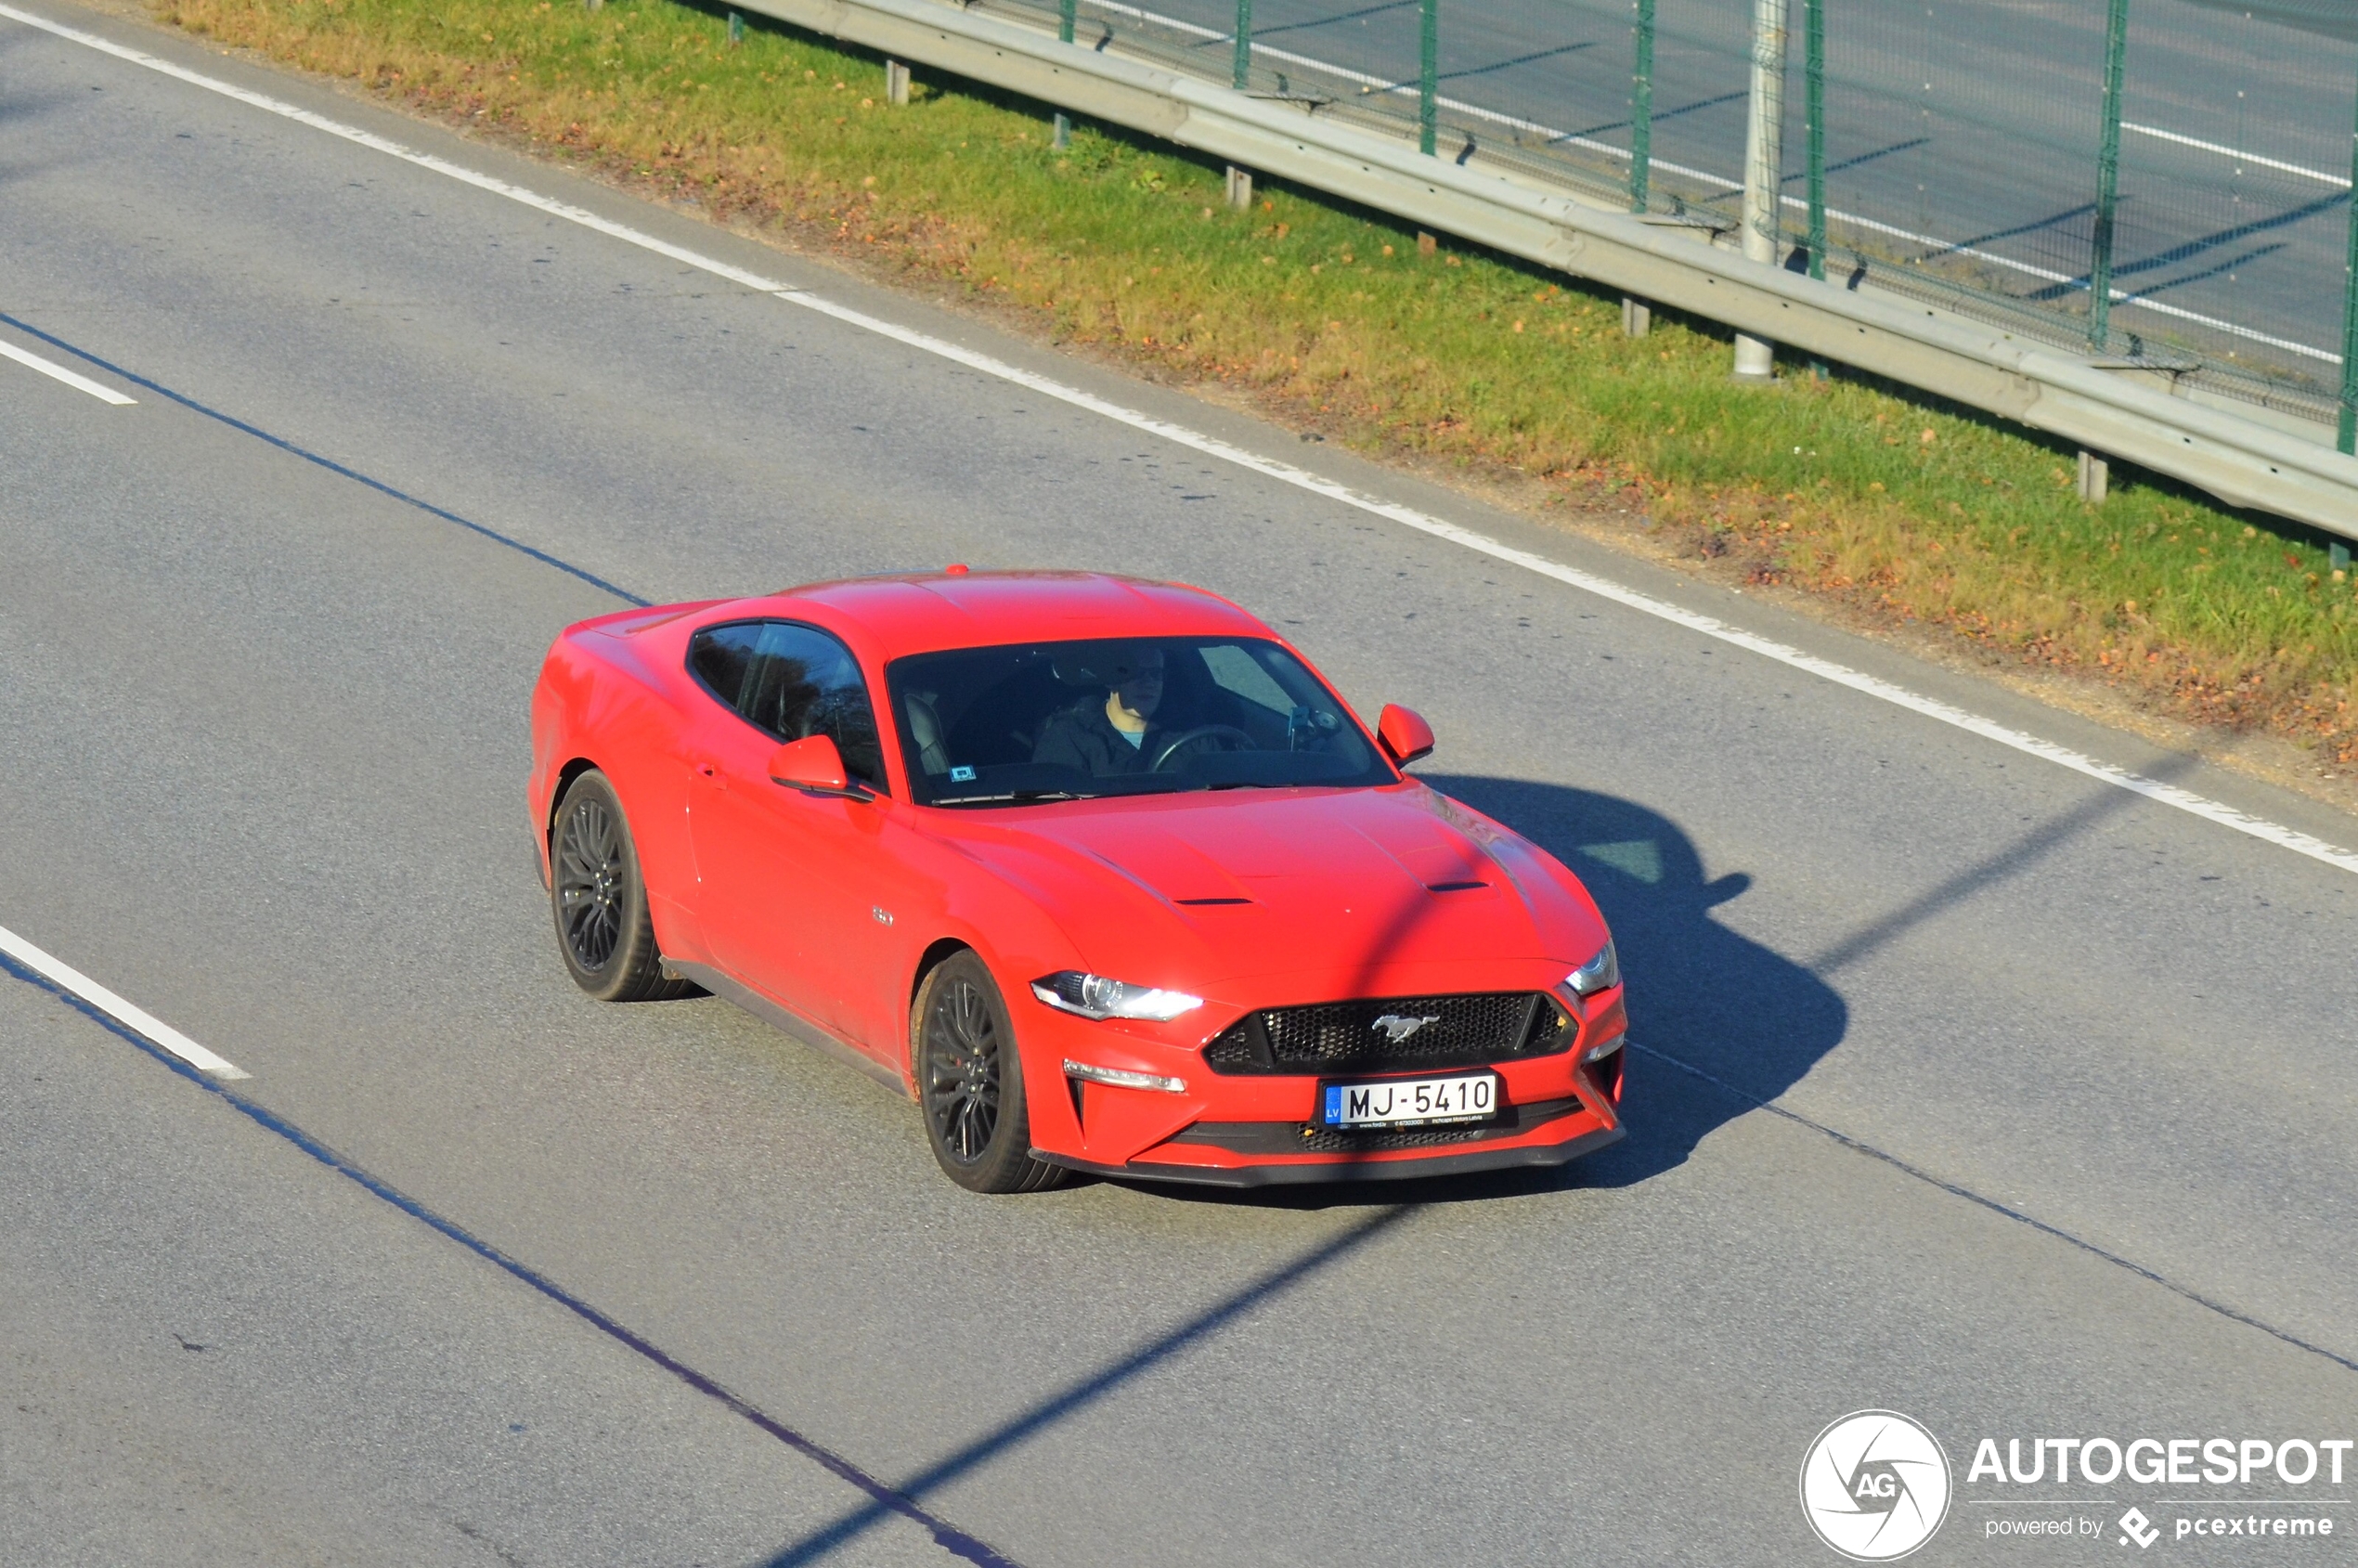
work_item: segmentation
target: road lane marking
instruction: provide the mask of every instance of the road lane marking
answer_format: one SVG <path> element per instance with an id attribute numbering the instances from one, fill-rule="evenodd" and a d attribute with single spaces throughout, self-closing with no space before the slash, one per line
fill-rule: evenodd
<path id="1" fill-rule="evenodd" d="M 0 952 L 197 1069 L 225 1080 L 243 1080 L 251 1076 L 231 1063 L 5 927 L 0 927 Z"/>
<path id="2" fill-rule="evenodd" d="M 2358 874 L 2358 852 L 2035 736 L 1828 659 L 1824 659 L 1419 511 L 1357 491 L 1349 486 L 1118 403 L 940 338 L 886 320 L 470 168 L 0 2 L 1 16 L 428 170 L 696 269 L 1283 483 L 1526 570 L 2143 797 L 2349 873 Z"/>
<path id="3" fill-rule="evenodd" d="M 136 406 L 136 399 L 6 342 L 0 340 L 0 356 L 15 361 L 113 406 Z"/>
<path id="4" fill-rule="evenodd" d="M 2123 121 L 2120 129 L 2157 139 L 2228 157 L 2242 163 L 2269 168 L 2318 181 L 2345 190 L 2352 187 L 2348 174 L 2338 174 L 2270 158 L 2222 144 L 2200 139 L 2157 128 Z"/>

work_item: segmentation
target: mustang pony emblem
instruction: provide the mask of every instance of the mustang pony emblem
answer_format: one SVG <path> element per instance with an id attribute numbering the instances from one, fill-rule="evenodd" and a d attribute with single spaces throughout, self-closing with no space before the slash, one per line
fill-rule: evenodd
<path id="1" fill-rule="evenodd" d="M 1410 1017 L 1388 1013 L 1373 1020 L 1372 1027 L 1384 1032 L 1391 1043 L 1400 1043 L 1424 1026 L 1439 1022 L 1438 1016 Z"/>

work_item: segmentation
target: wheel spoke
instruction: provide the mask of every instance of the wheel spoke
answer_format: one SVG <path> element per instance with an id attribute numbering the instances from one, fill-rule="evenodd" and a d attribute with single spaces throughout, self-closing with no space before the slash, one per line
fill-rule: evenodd
<path id="1" fill-rule="evenodd" d="M 962 1165 L 978 1162 L 990 1154 L 1000 1121 L 1000 1063 L 995 1024 L 987 994 L 969 979 L 954 978 L 946 983 L 927 1009 L 922 1042 L 922 1077 L 927 1120 L 944 1156 Z"/>

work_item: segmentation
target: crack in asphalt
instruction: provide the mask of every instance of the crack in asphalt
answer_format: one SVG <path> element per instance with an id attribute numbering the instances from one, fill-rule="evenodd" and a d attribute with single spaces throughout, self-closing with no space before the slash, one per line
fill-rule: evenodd
<path id="1" fill-rule="evenodd" d="M 267 1108 L 199 1071 L 71 991 L 5 954 L 0 954 L 0 970 L 45 991 L 116 1036 L 129 1042 L 182 1078 L 218 1097 L 246 1118 L 387 1203 L 502 1270 L 602 1333 L 864 1494 L 869 1500 L 854 1516 L 869 1524 L 898 1515 L 924 1528 L 945 1551 L 979 1568 L 1023 1568 L 1016 1560 L 929 1510 L 853 1461 L 796 1431 L 541 1274 L 403 1193 Z"/>
<path id="2" fill-rule="evenodd" d="M 19 318 L 0 312 L 0 321 L 213 421 L 430 515 L 460 527 L 573 577 L 637 607 L 649 607 L 654 603 L 555 555 L 407 492 L 122 367 Z"/>
<path id="3" fill-rule="evenodd" d="M 2157 1271 L 2028 1213 L 1933 1173 L 1896 1155 L 1781 1105 L 1763 1099 L 1722 1078 L 1665 1052 L 1629 1041 L 1628 1048 L 1652 1057 L 1714 1086 L 1750 1106 L 1816 1133 L 1858 1154 L 1887 1165 L 1924 1184 L 2056 1239 L 2158 1286 L 2207 1310 L 2352 1371 L 2358 1371 L 2358 1360 L 2311 1341 L 2211 1298 Z"/>

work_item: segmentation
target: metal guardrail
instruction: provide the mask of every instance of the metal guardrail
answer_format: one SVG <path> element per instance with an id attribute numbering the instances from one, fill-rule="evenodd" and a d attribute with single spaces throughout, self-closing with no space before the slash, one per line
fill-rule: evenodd
<path id="1" fill-rule="evenodd" d="M 1315 106 L 1271 100 L 934 0 L 738 0 L 746 8 L 805 30 L 1002 88 L 1328 193 L 1798 351 L 1913 386 L 2198 487 L 2231 504 L 2268 512 L 2358 539 L 2358 460 L 2299 434 L 2172 395 L 2164 375 L 2126 361 L 2085 356 L 1907 300 L 1854 292 L 1716 248 L 1704 231 L 1634 216 L 1519 177 L 1465 168 L 1366 128 L 1319 118 Z"/>

